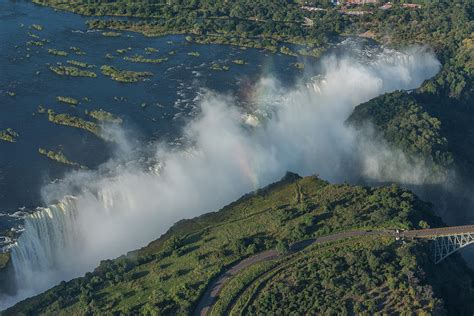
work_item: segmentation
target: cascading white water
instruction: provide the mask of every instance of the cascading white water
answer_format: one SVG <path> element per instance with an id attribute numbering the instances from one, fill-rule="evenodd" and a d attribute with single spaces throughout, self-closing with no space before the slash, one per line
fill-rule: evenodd
<path id="1" fill-rule="evenodd" d="M 322 62 L 325 78 L 309 85 L 302 84 L 295 90 L 287 91 L 272 79 L 264 79 L 254 90 L 254 101 L 259 107 L 257 111 L 274 113 L 261 125 L 256 119 L 251 119 L 252 128 L 242 126 L 242 113 L 232 105 L 234 101 L 227 97 L 210 95 L 201 102 L 202 114 L 185 128 L 184 136 L 194 145 L 191 149 L 171 149 L 163 145 L 157 145 L 156 160 L 161 162 L 160 175 L 110 161 L 106 167 L 112 175 L 105 177 L 90 171 L 83 171 L 69 175 L 60 183 L 44 189 L 48 198 L 57 199 L 62 197 L 53 194 L 71 192 L 80 185 L 83 189 L 75 198 L 67 197 L 51 207 L 40 210 L 26 219 L 25 230 L 11 251 L 19 290 L 22 294 L 8 304 L 29 295 L 37 293 L 61 280 L 73 278 L 93 268 L 100 260 L 121 255 L 125 252 L 144 245 L 161 234 L 177 220 L 196 216 L 204 212 L 215 210 L 253 189 L 276 180 L 289 170 L 305 175 L 316 173 L 331 181 L 348 181 L 352 175 L 389 178 L 400 182 L 408 181 L 421 183 L 427 178 L 413 171 L 424 169 L 418 166 L 392 165 L 404 160 L 392 155 L 379 155 L 380 151 L 390 152 L 388 148 L 380 145 L 367 147 L 370 151 L 358 147 L 353 131 L 343 123 L 355 106 L 383 93 L 399 89 L 413 89 L 439 70 L 439 64 L 431 54 L 419 50 L 404 54 L 392 52 L 382 53 L 367 64 L 351 59 L 330 58 Z M 368 171 L 358 169 L 367 167 L 367 163 L 373 168 Z M 387 167 L 388 173 L 380 173 L 380 168 Z"/>
<path id="2" fill-rule="evenodd" d="M 24 218 L 24 231 L 11 249 L 13 265 L 16 273 L 15 278 L 17 283 L 23 289 L 30 289 L 32 293 L 38 292 L 47 288 L 49 284 L 61 281 L 63 274 L 69 272 L 64 270 L 68 270 L 73 271 L 76 267 L 61 266 L 62 258 L 80 256 L 81 251 L 80 244 L 81 234 L 79 234 L 76 226 L 78 210 L 76 206 L 76 198 L 69 196 L 56 204 L 52 205 L 47 208 L 40 208 L 35 212 Z"/>

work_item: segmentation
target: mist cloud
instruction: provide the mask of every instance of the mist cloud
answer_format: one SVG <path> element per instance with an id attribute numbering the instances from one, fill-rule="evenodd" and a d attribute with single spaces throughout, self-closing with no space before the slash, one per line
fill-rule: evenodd
<path id="1" fill-rule="evenodd" d="M 421 48 L 414 48 L 402 53 L 387 50 L 365 62 L 348 57 L 330 57 L 321 61 L 322 76 L 300 83 L 296 88 L 288 89 L 271 77 L 262 78 L 254 90 L 252 100 L 255 106 L 250 113 L 237 107 L 235 98 L 206 91 L 200 101 L 201 113 L 184 128 L 185 147 L 175 148 L 162 143 L 153 145 L 152 161 L 156 161 L 159 175 L 130 160 L 136 160 L 132 147 L 127 145 L 126 134 L 122 134 L 122 143 L 119 155 L 102 166 L 99 171 L 84 171 L 72 173 L 59 183 L 46 186 L 43 195 L 48 205 L 59 199 L 63 202 L 42 211 L 26 220 L 24 233 L 13 250 L 13 262 L 16 268 L 19 294 L 14 300 L 37 293 L 63 280 L 78 276 L 95 267 L 101 259 L 116 257 L 128 251 L 145 245 L 162 234 L 176 221 L 216 210 L 245 193 L 279 179 L 289 170 L 303 175 L 318 174 L 323 178 L 333 182 L 352 181 L 361 178 L 414 184 L 442 180 L 429 178 L 424 165 L 414 165 L 401 153 L 380 142 L 376 142 L 370 137 L 363 138 L 344 123 L 355 106 L 381 94 L 399 89 L 413 89 L 438 72 L 440 65 L 433 55 Z M 69 193 L 76 196 L 64 199 Z"/>

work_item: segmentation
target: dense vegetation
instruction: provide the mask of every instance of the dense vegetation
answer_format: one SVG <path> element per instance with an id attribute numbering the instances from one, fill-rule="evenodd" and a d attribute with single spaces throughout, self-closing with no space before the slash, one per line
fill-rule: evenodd
<path id="1" fill-rule="evenodd" d="M 52 55 L 64 57 L 68 56 L 68 53 L 65 51 L 54 49 L 50 48 L 49 50 L 48 48 L 48 53 Z"/>
<path id="2" fill-rule="evenodd" d="M 315 177 L 300 178 L 289 173 L 282 181 L 243 197 L 219 211 L 179 222 L 160 238 L 146 247 L 115 260 L 104 260 L 95 271 L 75 280 L 64 282 L 43 294 L 25 301 L 6 311 L 4 315 L 38 314 L 111 314 L 180 315 L 192 313 L 196 303 L 210 281 L 228 266 L 252 254 L 296 241 L 347 229 L 378 228 L 386 227 L 417 228 L 441 223 L 431 215 L 430 205 L 421 201 L 411 193 L 395 186 L 375 188 L 346 185 L 332 185 Z M 467 311 L 472 311 L 472 280 L 459 256 L 446 259 L 460 268 L 450 274 L 465 280 L 464 295 L 460 289 L 447 294 L 447 290 L 455 288 L 454 279 L 444 278 L 442 273 L 448 266 L 440 265 L 435 268 L 443 282 L 432 284 L 424 269 L 432 264 L 427 258 L 427 248 L 424 244 L 412 243 L 405 245 L 390 238 L 361 237 L 327 245 L 313 246 L 307 251 L 272 262 L 267 262 L 244 271 L 234 282 L 239 282 L 240 286 L 229 285 L 223 293 L 220 308 L 226 309 L 230 302 L 240 304 L 238 298 L 256 287 L 265 286 L 258 296 L 253 295 L 248 307 L 250 312 L 272 313 L 285 308 L 294 309 L 311 307 L 313 311 L 332 313 L 356 311 L 363 309 L 397 312 L 416 310 L 430 313 L 442 308 L 454 312 L 459 305 Z M 298 290 L 288 295 L 288 286 L 295 286 Z M 342 289 L 346 290 L 348 295 L 340 296 Z M 342 297 L 344 304 L 336 304 Z M 278 298 L 278 304 L 271 303 Z"/>
<path id="3" fill-rule="evenodd" d="M 94 65 L 90 65 L 84 62 L 82 62 L 74 60 L 68 60 L 67 63 L 72 65 L 75 66 L 85 68 L 92 68 L 96 67 Z"/>
<path id="4" fill-rule="evenodd" d="M 93 78 L 97 77 L 96 73 L 93 72 L 88 70 L 84 70 L 74 66 L 68 66 L 59 65 L 55 66 L 50 66 L 49 69 L 55 73 L 55 74 L 63 76 L 82 77 L 88 77 Z"/>
<path id="5" fill-rule="evenodd" d="M 363 8 L 373 13 L 358 16 L 341 14 L 340 8 L 329 6 L 327 1 L 275 1 L 263 0 L 253 1 L 241 0 L 230 6 L 224 1 L 193 0 L 187 1 L 131 1 L 123 0 L 90 2 L 82 0 L 69 1 L 47 0 L 33 0 L 37 3 L 88 15 L 133 16 L 147 19 L 135 21 L 104 19 L 91 21 L 90 26 L 96 28 L 112 28 L 139 31 L 149 35 L 180 34 L 193 34 L 189 39 L 207 43 L 223 43 L 262 48 L 293 55 L 297 51 L 304 55 L 320 55 L 320 49 L 325 47 L 335 37 L 342 35 L 354 35 L 363 34 L 384 43 L 397 46 L 417 43 L 432 46 L 444 65 L 441 74 L 426 87 L 427 91 L 448 94 L 456 98 L 472 92 L 473 52 L 473 1 L 456 0 L 452 1 L 413 1 L 423 5 L 418 9 L 402 7 L 394 0 L 393 7 L 387 10 L 380 9 L 376 6 L 367 6 Z M 310 11 L 302 9 L 303 4 L 317 6 L 326 10 Z M 287 48 L 284 43 L 303 45 Z M 308 25 L 306 18 L 312 20 Z"/>
<path id="6" fill-rule="evenodd" d="M 358 240 L 340 244 L 327 246 L 322 249 L 312 249 L 307 253 L 298 256 L 289 262 L 281 264 L 275 271 L 271 271 L 254 282 L 247 291 L 253 292 L 249 302 L 238 301 L 236 309 L 252 314 L 344 314 L 371 313 L 396 314 L 400 313 L 433 314 L 443 309 L 442 302 L 433 297 L 432 288 L 428 285 L 422 286 L 412 272 L 417 265 L 415 256 L 409 251 L 410 247 L 399 247 L 389 241 L 382 242 L 377 240 Z"/>
<path id="7" fill-rule="evenodd" d="M 447 139 L 442 136 L 440 120 L 426 112 L 417 100 L 417 95 L 400 92 L 383 95 L 357 107 L 347 122 L 359 128 L 364 128 L 366 125 L 366 121 L 370 119 L 376 135 L 382 135 L 384 139 L 388 139 L 395 146 L 403 149 L 412 157 L 423 158 L 437 167 L 439 171 L 453 167 L 453 160 L 452 153 L 449 151 Z"/>
<path id="8" fill-rule="evenodd" d="M 122 123 L 122 119 L 113 114 L 102 109 L 98 109 L 100 110 L 95 110 L 87 111 L 86 109 L 85 113 L 98 121 L 104 122 L 117 124 L 121 124 Z"/>
<path id="9" fill-rule="evenodd" d="M 474 133 L 474 109 L 470 103 L 447 96 L 435 96 L 421 92 L 416 93 L 397 92 L 381 96 L 357 107 L 347 122 L 361 129 L 369 122 L 378 134 L 393 145 L 418 158 L 422 158 L 429 163 L 434 162 L 434 172 L 445 170 L 455 170 L 464 181 L 472 181 L 474 174 L 474 141 L 472 137 Z"/>
<path id="10" fill-rule="evenodd" d="M 357 107 L 349 120 L 350 123 L 360 128 L 370 122 L 377 132 L 385 138 L 388 142 L 410 154 L 414 154 L 436 164 L 436 169 L 454 169 L 466 180 L 471 181 L 474 171 L 474 144 L 470 135 L 474 134 L 473 82 L 474 68 L 473 1 L 442 1 L 425 9 L 412 11 L 399 11 L 396 16 L 378 15 L 365 21 L 365 27 L 379 35 L 375 38 L 400 46 L 410 43 L 418 43 L 427 44 L 434 48 L 443 65 L 439 74 L 424 83 L 422 87 L 410 94 L 406 92 L 397 92 L 387 95 L 383 95 Z"/>
<path id="11" fill-rule="evenodd" d="M 168 60 L 168 58 L 167 57 L 159 58 L 147 58 L 141 55 L 136 54 L 132 56 L 125 56 L 123 59 L 127 61 L 139 63 L 149 63 L 158 64 Z"/>
<path id="12" fill-rule="evenodd" d="M 285 314 L 310 314 L 341 315 L 366 313 L 371 314 L 379 313 L 388 315 L 401 314 L 429 315 L 448 313 L 468 314 L 473 305 L 463 301 L 472 296 L 472 292 L 465 296 L 458 289 L 447 305 L 436 295 L 436 291 L 419 269 L 423 266 L 432 265 L 422 245 L 412 244 L 401 246 L 390 240 L 362 239 L 328 245 L 311 249 L 306 253 L 302 253 L 276 266 L 251 283 L 236 302 L 231 310 L 234 315 L 241 313 L 266 315 Z M 457 299 L 455 295 L 462 295 Z M 472 289 L 472 285 L 467 286 Z"/>
<path id="13" fill-rule="evenodd" d="M 121 70 L 111 66 L 107 65 L 103 65 L 100 69 L 103 74 L 110 77 L 113 80 L 125 83 L 132 83 L 142 81 L 154 74 L 150 72 L 141 72 L 126 70 Z"/>
<path id="14" fill-rule="evenodd" d="M 75 106 L 79 104 L 79 100 L 76 99 L 71 97 L 61 96 L 57 96 L 56 99 L 59 102 L 67 104 L 73 106 Z"/>
<path id="15" fill-rule="evenodd" d="M 63 113 L 59 114 L 56 113 L 52 110 L 48 110 L 48 120 L 53 123 L 60 125 L 63 125 L 81 129 L 88 131 L 100 137 L 101 135 L 101 129 L 95 122 L 87 121 L 79 117 L 78 117 Z"/>
<path id="16" fill-rule="evenodd" d="M 223 1 L 187 1 L 170 3 L 166 1 L 97 1 L 93 3 L 86 1 L 45 1 L 39 0 L 34 2 L 86 15 L 108 15 L 141 17 L 146 19 L 139 21 L 129 21 L 113 19 L 91 21 L 90 26 L 96 28 L 106 28 L 138 31 L 150 36 L 155 36 L 171 34 L 193 34 L 192 40 L 205 43 L 220 43 L 268 49 L 276 52 L 280 43 L 303 44 L 311 48 L 305 52 L 309 54 L 315 53 L 319 55 L 319 49 L 312 53 L 313 48 L 323 46 L 328 42 L 328 36 L 341 29 L 346 16 L 341 15 L 336 11 L 331 11 L 326 14 L 309 14 L 314 20 L 314 27 L 305 27 L 304 19 L 308 12 L 302 11 L 298 2 L 280 0 L 276 1 L 261 0 L 257 1 L 239 1 L 231 6 Z"/>
<path id="17" fill-rule="evenodd" d="M 264 0 L 252 1 L 244 0 L 238 1 L 231 6 L 225 1 L 191 0 L 187 1 L 131 1 L 123 0 L 90 2 L 82 0 L 69 1 L 47 0 L 34 0 L 34 2 L 86 15 L 132 16 L 146 19 L 132 21 L 113 19 L 94 20 L 90 22 L 90 27 L 138 31 L 150 36 L 173 34 L 191 34 L 190 40 L 205 43 L 219 43 L 267 49 L 292 55 L 297 54 L 319 56 L 322 50 L 337 36 L 364 34 L 384 42 L 399 45 L 411 43 L 431 44 L 443 56 L 449 57 L 456 49 L 452 42 L 460 42 L 466 37 L 461 35 L 471 32 L 469 14 L 472 10 L 472 1 L 414 1 L 422 4 L 422 9 L 411 9 L 400 6 L 396 0 L 391 10 L 383 10 L 375 6 L 366 6 L 362 8 L 373 13 L 362 15 L 346 15 L 340 8 L 329 5 L 329 1 L 276 1 Z M 303 4 L 307 6 L 317 6 L 326 10 L 313 11 L 302 9 Z M 285 43 L 298 46 L 286 47 Z"/>

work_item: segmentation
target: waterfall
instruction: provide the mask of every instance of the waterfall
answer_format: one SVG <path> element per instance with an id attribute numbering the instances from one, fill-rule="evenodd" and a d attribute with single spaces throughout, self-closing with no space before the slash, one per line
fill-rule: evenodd
<path id="1" fill-rule="evenodd" d="M 274 115 L 263 116 L 262 123 L 251 117 L 244 120 L 247 126 L 243 126 L 241 111 L 232 97 L 208 93 L 200 102 L 201 114 L 184 127 L 183 136 L 192 146 L 184 148 L 171 148 L 163 143 L 154 145 L 154 160 L 160 161 L 159 174 L 146 170 L 139 164 L 122 164 L 123 157 L 113 159 L 101 167 L 99 171 L 82 171 L 71 173 L 59 182 L 42 189 L 46 201 L 62 199 L 57 203 L 26 217 L 24 231 L 12 249 L 12 258 L 18 290 L 24 292 L 3 305 L 13 304 L 27 296 L 39 293 L 63 280 L 71 279 L 93 269 L 101 260 L 115 257 L 142 246 L 157 238 L 178 220 L 218 209 L 253 189 L 276 181 L 288 170 L 304 175 L 317 173 L 328 181 L 339 182 L 360 179 L 364 174 L 360 167 L 367 160 L 377 166 L 385 166 L 392 162 L 377 154 L 381 147 L 373 144 L 374 152 L 361 152 L 353 130 L 343 124 L 354 107 L 383 93 L 400 89 L 413 89 L 438 72 L 440 63 L 426 51 L 413 51 L 413 57 L 385 52 L 368 65 L 349 58 L 330 58 L 324 61 L 324 75 L 311 86 L 300 85 L 290 91 L 271 78 L 263 79 L 252 91 L 257 108 L 264 111 L 268 105 Z M 414 174 L 413 170 L 421 170 L 417 165 L 400 168 L 395 164 L 392 180 L 405 184 L 403 176 Z M 76 197 L 61 198 L 65 192 L 77 192 Z M 132 146 L 123 146 L 125 150 L 133 151 Z M 130 155 L 132 161 L 139 161 L 136 156 Z M 122 137 L 123 144 L 128 138 Z M 385 152 L 392 153 L 387 147 Z"/>
<path id="2" fill-rule="evenodd" d="M 12 261 L 15 271 L 15 280 L 17 288 L 21 290 L 26 289 L 34 293 L 44 290 L 63 279 L 63 277 L 75 270 L 74 259 L 80 256 L 81 244 L 81 235 L 77 227 L 77 211 L 76 197 L 68 196 L 61 201 L 46 208 L 40 208 L 35 212 L 27 216 L 24 221 L 24 231 L 16 242 L 11 248 L 11 255 Z M 64 260 L 64 258 L 69 258 L 73 260 Z"/>

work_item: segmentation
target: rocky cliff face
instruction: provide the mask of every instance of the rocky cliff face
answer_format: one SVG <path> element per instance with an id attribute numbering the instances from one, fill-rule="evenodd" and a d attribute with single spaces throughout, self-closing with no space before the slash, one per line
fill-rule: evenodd
<path id="1" fill-rule="evenodd" d="M 13 294 L 15 291 L 14 273 L 14 269 L 11 261 L 9 253 L 2 253 L 0 256 L 0 297 L 5 294 Z"/>

